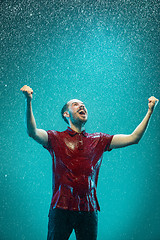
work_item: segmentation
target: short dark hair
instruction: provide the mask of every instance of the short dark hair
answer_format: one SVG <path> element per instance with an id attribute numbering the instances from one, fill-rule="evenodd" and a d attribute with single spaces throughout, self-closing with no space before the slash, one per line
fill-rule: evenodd
<path id="1" fill-rule="evenodd" d="M 66 103 L 61 110 L 61 113 L 62 117 L 67 124 L 69 124 L 69 122 L 67 118 L 65 117 L 63 116 L 65 115 L 63 115 L 65 111 L 67 111 L 69 106 L 68 103 Z"/>

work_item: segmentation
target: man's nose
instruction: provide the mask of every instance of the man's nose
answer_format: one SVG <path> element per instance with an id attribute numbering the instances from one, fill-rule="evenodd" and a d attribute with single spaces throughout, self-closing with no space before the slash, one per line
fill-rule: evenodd
<path id="1" fill-rule="evenodd" d="M 80 109 L 83 108 L 85 108 L 85 106 L 86 105 L 82 104 L 80 105 Z"/>

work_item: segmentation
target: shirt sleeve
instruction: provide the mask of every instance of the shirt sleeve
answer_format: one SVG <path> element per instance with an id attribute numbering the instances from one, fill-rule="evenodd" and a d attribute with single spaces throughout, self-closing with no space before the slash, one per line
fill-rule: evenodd
<path id="1" fill-rule="evenodd" d="M 52 130 L 47 130 L 49 131 L 46 131 L 48 135 L 48 145 L 46 146 L 42 146 L 49 151 L 50 149 L 54 149 L 55 141 L 56 141 L 56 137 L 55 134 L 56 136 L 56 131 Z"/>
<path id="2" fill-rule="evenodd" d="M 113 149 L 110 149 L 110 145 L 113 137 L 115 135 L 104 134 L 106 133 L 101 133 L 102 140 L 104 148 L 104 152 L 106 151 L 110 151 Z"/>

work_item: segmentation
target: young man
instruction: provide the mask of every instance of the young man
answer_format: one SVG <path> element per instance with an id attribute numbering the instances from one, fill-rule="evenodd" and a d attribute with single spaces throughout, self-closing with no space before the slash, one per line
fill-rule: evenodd
<path id="1" fill-rule="evenodd" d="M 49 151 L 52 157 L 53 165 L 53 194 L 49 213 L 48 232 L 47 240 L 68 240 L 74 228 L 77 240 L 97 240 L 97 225 L 98 217 L 97 211 L 100 209 L 97 198 L 96 191 L 99 171 L 102 159 L 102 156 L 105 151 L 109 151 L 115 148 L 119 148 L 138 143 L 145 131 L 154 108 L 155 104 L 159 100 L 154 97 L 149 98 L 148 110 L 146 115 L 142 121 L 134 131 L 130 135 L 119 134 L 114 136 L 103 133 L 99 133 L 89 134 L 85 132 L 84 127 L 88 117 L 88 113 L 84 103 L 77 99 L 72 99 L 63 106 L 61 113 L 63 118 L 69 126 L 66 131 L 60 132 L 51 130 L 47 131 L 37 128 L 35 120 L 33 115 L 31 102 L 33 91 L 29 86 L 25 85 L 21 89 L 26 98 L 26 124 L 28 135 L 31 137 Z"/>

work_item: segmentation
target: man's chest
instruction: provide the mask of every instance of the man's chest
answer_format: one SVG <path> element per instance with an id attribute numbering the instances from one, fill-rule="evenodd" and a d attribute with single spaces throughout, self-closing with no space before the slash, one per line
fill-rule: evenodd
<path id="1" fill-rule="evenodd" d="M 76 134 L 76 136 L 73 136 L 65 137 L 57 142 L 57 147 L 55 153 L 55 164 L 61 165 L 61 166 L 72 170 L 73 171 L 85 171 L 89 172 L 93 171 L 93 168 L 98 164 L 100 155 L 98 144 L 99 144 L 99 138 L 88 138 L 84 136 L 81 134 Z"/>

